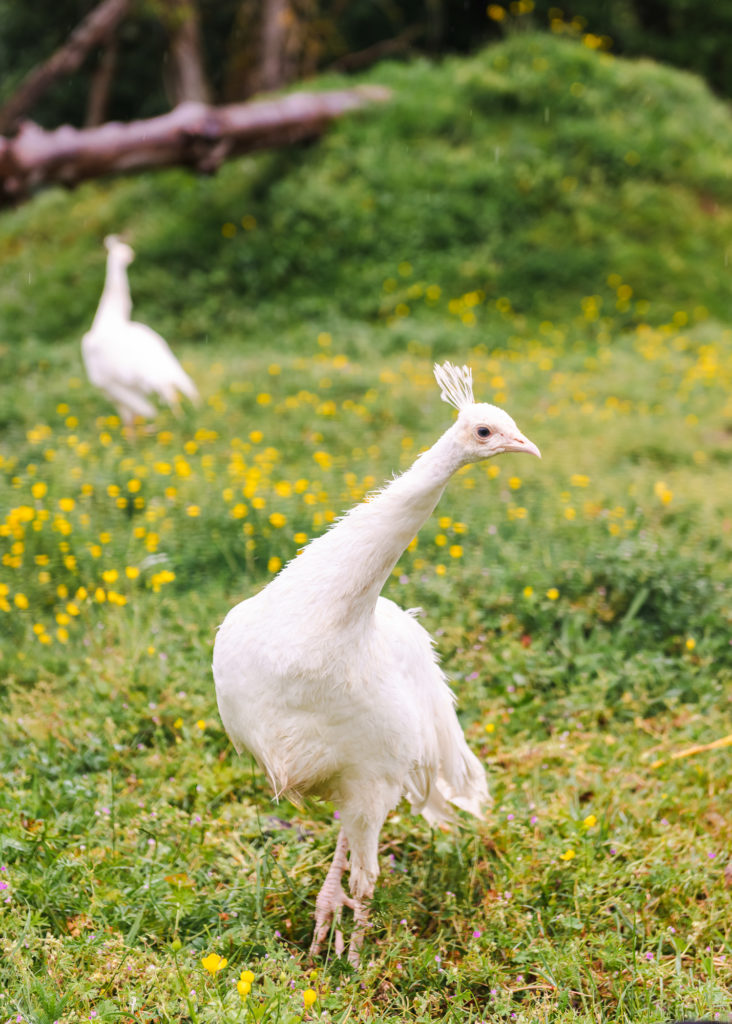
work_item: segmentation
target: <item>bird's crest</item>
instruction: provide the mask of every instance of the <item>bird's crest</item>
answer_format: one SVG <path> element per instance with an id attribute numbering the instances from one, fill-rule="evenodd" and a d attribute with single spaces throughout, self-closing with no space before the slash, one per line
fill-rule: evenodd
<path id="1" fill-rule="evenodd" d="M 469 366 L 456 367 L 448 361 L 443 364 L 434 364 L 434 375 L 441 390 L 441 399 L 459 411 L 467 406 L 475 403 L 473 393 L 472 372 Z"/>

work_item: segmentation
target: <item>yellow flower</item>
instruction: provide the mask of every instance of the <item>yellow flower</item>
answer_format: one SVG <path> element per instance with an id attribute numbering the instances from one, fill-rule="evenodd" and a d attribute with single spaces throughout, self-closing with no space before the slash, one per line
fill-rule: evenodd
<path id="1" fill-rule="evenodd" d="M 19 609 L 27 609 L 29 606 L 29 602 L 27 597 L 22 593 L 17 593 L 14 597 L 14 602 Z"/>
<path id="2" fill-rule="evenodd" d="M 593 813 L 583 819 L 583 825 L 588 829 L 593 827 L 597 822 L 597 818 Z"/>
<path id="3" fill-rule="evenodd" d="M 72 511 L 75 506 L 75 500 L 72 498 L 61 498 L 59 501 L 59 507 L 62 511 L 67 512 Z"/>
<path id="4" fill-rule="evenodd" d="M 138 577 L 140 572 L 139 568 L 132 566 L 127 566 L 125 569 L 125 574 L 128 579 L 134 579 Z"/>
<path id="5" fill-rule="evenodd" d="M 441 547 L 447 545 L 447 537 L 443 534 L 437 534 L 434 539 L 434 542 L 436 545 Z"/>
<path id="6" fill-rule="evenodd" d="M 294 534 L 293 539 L 296 544 L 301 545 L 305 544 L 308 539 L 308 535 L 303 532 L 299 532 Z"/>
<path id="7" fill-rule="evenodd" d="M 659 481 L 654 484 L 654 492 L 657 498 L 664 504 L 669 504 L 673 497 L 673 493 L 664 481 Z"/>
<path id="8" fill-rule="evenodd" d="M 197 728 L 202 731 L 204 731 L 206 727 L 206 723 L 204 719 L 199 719 L 196 723 Z"/>
<path id="9" fill-rule="evenodd" d="M 548 599 L 553 601 L 557 600 L 559 596 L 559 592 L 556 587 L 552 587 L 547 590 L 546 595 Z"/>
<path id="10" fill-rule="evenodd" d="M 44 482 L 38 481 L 32 485 L 31 490 L 32 496 L 37 499 L 44 497 L 47 492 L 47 486 Z"/>
<path id="11" fill-rule="evenodd" d="M 282 513 L 278 512 L 272 512 L 269 517 L 269 523 L 276 528 L 281 528 L 286 524 L 287 520 L 286 516 Z"/>
<path id="12" fill-rule="evenodd" d="M 200 514 L 200 507 L 196 505 L 190 505 L 186 507 L 186 512 L 189 517 L 198 517 Z"/>
<path id="13" fill-rule="evenodd" d="M 485 725 L 485 729 L 486 733 L 490 734 L 494 732 L 495 730 L 495 724 L 491 722 L 490 722 Z"/>
<path id="14" fill-rule="evenodd" d="M 241 981 L 246 984 L 250 985 L 254 982 L 255 978 L 254 973 L 249 970 L 245 970 L 241 972 Z"/>
<path id="15" fill-rule="evenodd" d="M 240 979 L 237 983 L 237 990 L 242 1000 L 246 999 L 251 989 L 251 984 L 248 983 Z"/>
<path id="16" fill-rule="evenodd" d="M 227 966 L 228 960 L 212 952 L 201 960 L 201 963 L 205 970 L 209 972 L 213 976 Z"/>
<path id="17" fill-rule="evenodd" d="M 534 591 L 532 586 L 529 585 L 524 588 L 523 593 L 524 597 L 529 598 L 533 595 Z"/>
<path id="18" fill-rule="evenodd" d="M 569 861 L 575 857 L 576 855 L 574 850 L 570 848 L 560 855 L 560 859 L 565 861 Z"/>
<path id="19" fill-rule="evenodd" d="M 249 437 L 252 443 L 259 444 L 263 439 L 263 432 L 259 430 L 255 430 L 250 433 Z"/>
<path id="20" fill-rule="evenodd" d="M 278 572 L 282 565 L 282 560 L 277 556 L 271 556 L 268 561 L 268 570 L 270 573 L 274 573 Z"/>
<path id="21" fill-rule="evenodd" d="M 509 479 L 508 484 L 511 489 L 514 490 L 520 489 L 522 481 L 519 477 L 513 476 Z"/>
<path id="22" fill-rule="evenodd" d="M 454 544 L 450 546 L 449 551 L 449 555 L 453 558 L 457 559 L 461 557 L 463 553 L 463 549 L 461 545 Z"/>
<path id="23" fill-rule="evenodd" d="M 102 577 L 105 583 L 111 584 L 116 581 L 118 577 L 118 572 L 114 569 L 110 569 L 102 572 Z"/>
<path id="24" fill-rule="evenodd" d="M 316 991 L 311 988 L 307 988 L 303 993 L 303 999 L 305 1007 L 308 1008 L 312 1006 L 316 1001 L 318 997 Z"/>

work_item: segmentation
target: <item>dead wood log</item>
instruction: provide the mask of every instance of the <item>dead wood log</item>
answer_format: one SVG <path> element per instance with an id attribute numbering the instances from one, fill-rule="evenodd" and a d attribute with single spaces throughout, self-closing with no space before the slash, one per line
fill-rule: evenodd
<path id="1" fill-rule="evenodd" d="M 108 122 L 96 128 L 77 129 L 67 125 L 48 132 L 32 122 L 24 122 L 14 138 L 0 138 L 0 206 L 18 202 L 46 183 L 59 183 L 71 188 L 82 181 L 111 174 L 172 165 L 189 166 L 206 173 L 212 173 L 230 156 L 265 148 L 272 148 L 318 137 L 333 119 L 368 103 L 387 100 L 390 91 L 379 86 L 359 86 L 352 89 L 317 93 L 301 92 L 278 98 L 217 107 L 193 102 L 183 103 L 163 116 L 126 123 Z"/>

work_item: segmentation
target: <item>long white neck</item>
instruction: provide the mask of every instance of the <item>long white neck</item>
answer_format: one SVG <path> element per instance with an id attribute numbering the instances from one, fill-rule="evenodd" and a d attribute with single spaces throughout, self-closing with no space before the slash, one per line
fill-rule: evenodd
<path id="1" fill-rule="evenodd" d="M 462 452 L 453 426 L 402 475 L 394 480 L 370 499 L 354 507 L 326 533 L 311 543 L 270 585 L 274 596 L 281 596 L 297 578 L 300 585 L 296 589 L 304 603 L 311 593 L 314 602 L 318 597 L 335 618 L 353 620 L 372 613 L 379 595 L 400 556 L 435 508 L 450 477 L 463 463 Z"/>
<path id="2" fill-rule="evenodd" d="M 108 254 L 104 287 L 97 309 L 92 327 L 98 326 L 100 322 L 108 317 L 112 317 L 116 319 L 129 320 L 132 306 L 126 267 L 112 249 Z"/>

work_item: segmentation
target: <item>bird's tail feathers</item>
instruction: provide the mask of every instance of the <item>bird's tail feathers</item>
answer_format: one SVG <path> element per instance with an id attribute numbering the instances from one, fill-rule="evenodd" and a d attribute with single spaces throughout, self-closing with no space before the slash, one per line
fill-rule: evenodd
<path id="1" fill-rule="evenodd" d="M 466 748 L 458 776 L 451 781 L 441 774 L 435 775 L 424 767 L 414 769 L 410 775 L 410 783 L 406 794 L 411 804 L 412 812 L 421 814 L 432 826 L 457 821 L 456 808 L 480 819 L 484 817 L 483 807 L 491 801 L 483 767 L 470 750 Z"/>

